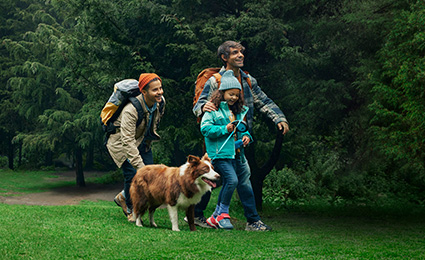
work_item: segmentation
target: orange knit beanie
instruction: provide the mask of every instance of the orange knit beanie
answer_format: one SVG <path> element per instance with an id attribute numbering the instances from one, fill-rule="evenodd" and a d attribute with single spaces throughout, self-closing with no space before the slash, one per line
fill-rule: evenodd
<path id="1" fill-rule="evenodd" d="M 162 82 L 161 78 L 156 74 L 154 73 L 142 73 L 139 78 L 139 82 L 138 84 L 140 91 L 148 84 L 153 80 L 157 78 Z"/>

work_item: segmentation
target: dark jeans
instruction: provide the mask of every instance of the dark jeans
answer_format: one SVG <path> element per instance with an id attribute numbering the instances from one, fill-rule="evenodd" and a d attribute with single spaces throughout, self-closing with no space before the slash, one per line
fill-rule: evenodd
<path id="1" fill-rule="evenodd" d="M 123 164 L 121 168 L 123 173 L 124 179 L 124 194 L 126 201 L 127 207 L 132 210 L 132 203 L 129 195 L 130 193 L 129 192 L 132 180 L 135 175 L 137 171 L 130 163 L 127 159 Z M 148 165 L 153 164 L 153 159 L 152 150 L 150 149 L 146 150 L 146 146 L 142 143 L 138 148 L 141 156 L 145 165 Z"/>
<path id="2" fill-rule="evenodd" d="M 244 209 L 244 214 L 248 222 L 251 223 L 260 220 L 259 216 L 256 209 L 255 200 L 250 179 L 250 169 L 246 158 L 242 155 L 233 160 L 233 159 L 223 159 L 214 160 L 213 163 L 215 169 L 221 176 L 223 186 L 219 195 L 218 202 L 226 205 L 230 205 L 231 196 L 236 188 L 239 196 L 239 197 Z M 207 206 L 212 193 L 208 193 L 203 196 L 201 200 L 195 207 L 195 217 L 203 217 L 203 212 Z"/>
<path id="3" fill-rule="evenodd" d="M 195 217 L 200 218 L 204 217 L 204 212 L 210 200 L 211 196 L 211 192 L 208 192 L 204 194 L 199 203 L 195 205 L 195 210 L 194 208 L 195 214 L 194 212 Z"/>

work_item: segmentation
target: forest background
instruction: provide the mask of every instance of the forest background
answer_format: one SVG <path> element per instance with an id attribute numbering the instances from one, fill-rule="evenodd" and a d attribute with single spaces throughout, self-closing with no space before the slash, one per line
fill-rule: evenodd
<path id="1" fill-rule="evenodd" d="M 0 167 L 13 169 L 32 168 L 50 169 L 59 161 L 70 160 L 76 171 L 77 185 L 84 185 L 84 169 L 111 170 L 116 168 L 104 149 L 99 117 L 101 109 L 112 92 L 114 83 L 127 78 L 137 78 L 141 72 L 154 72 L 162 77 L 167 106 L 165 116 L 160 125 L 161 142 L 154 145 L 154 162 L 177 166 L 184 162 L 188 154 L 202 155 L 200 128 L 191 110 L 196 75 L 204 68 L 222 66 L 216 55 L 217 47 L 225 40 L 238 40 L 246 47 L 244 68 L 257 79 L 261 88 L 283 110 L 289 121 L 291 130 L 283 139 L 282 151 L 274 168 L 265 180 L 264 198 L 272 203 L 282 204 L 294 201 L 300 202 L 316 198 L 332 203 L 370 203 L 381 204 L 390 201 L 425 206 L 425 2 L 409 0 L 233 0 L 151 0 L 131 0 L 121 1 L 99 0 L 3 0 L 0 4 L 0 74 Z M 249 163 L 262 165 L 269 159 L 275 142 L 276 126 L 260 113 L 256 113 L 254 133 L 255 145 L 251 147 L 256 158 Z"/>

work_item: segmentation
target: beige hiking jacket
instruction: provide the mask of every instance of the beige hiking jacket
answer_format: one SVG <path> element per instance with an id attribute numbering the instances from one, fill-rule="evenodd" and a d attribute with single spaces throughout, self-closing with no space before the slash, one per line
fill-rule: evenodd
<path id="1" fill-rule="evenodd" d="M 119 126 L 116 133 L 110 135 L 106 146 L 112 158 L 118 167 L 121 167 L 125 160 L 128 159 L 131 164 L 134 168 L 138 169 L 144 166 L 144 163 L 138 151 L 138 147 L 142 142 L 145 136 L 147 129 L 147 124 L 149 119 L 149 115 L 142 94 L 141 94 L 136 97 L 140 102 L 142 106 L 144 117 L 140 125 L 136 128 L 138 117 L 137 111 L 133 104 L 130 102 L 125 106 L 117 119 L 114 123 L 114 125 Z M 158 125 L 164 113 L 165 103 L 165 98 L 162 97 L 163 100 L 161 104 L 157 104 L 157 108 L 154 112 L 152 124 L 152 131 L 151 135 L 156 139 L 154 141 L 161 139 L 157 132 Z M 150 148 L 152 140 L 147 140 L 145 144 Z M 163 107 L 161 110 L 159 106 Z"/>

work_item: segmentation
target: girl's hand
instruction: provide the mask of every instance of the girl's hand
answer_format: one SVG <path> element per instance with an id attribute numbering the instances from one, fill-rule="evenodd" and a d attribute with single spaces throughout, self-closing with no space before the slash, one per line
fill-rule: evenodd
<path id="1" fill-rule="evenodd" d="M 230 123 L 226 125 L 227 130 L 229 133 L 234 131 L 235 127 L 235 125 L 231 123 Z"/>
<path id="2" fill-rule="evenodd" d="M 242 137 L 242 139 L 244 147 L 248 145 L 250 142 L 250 138 L 249 137 L 245 135 L 245 136 Z"/>

